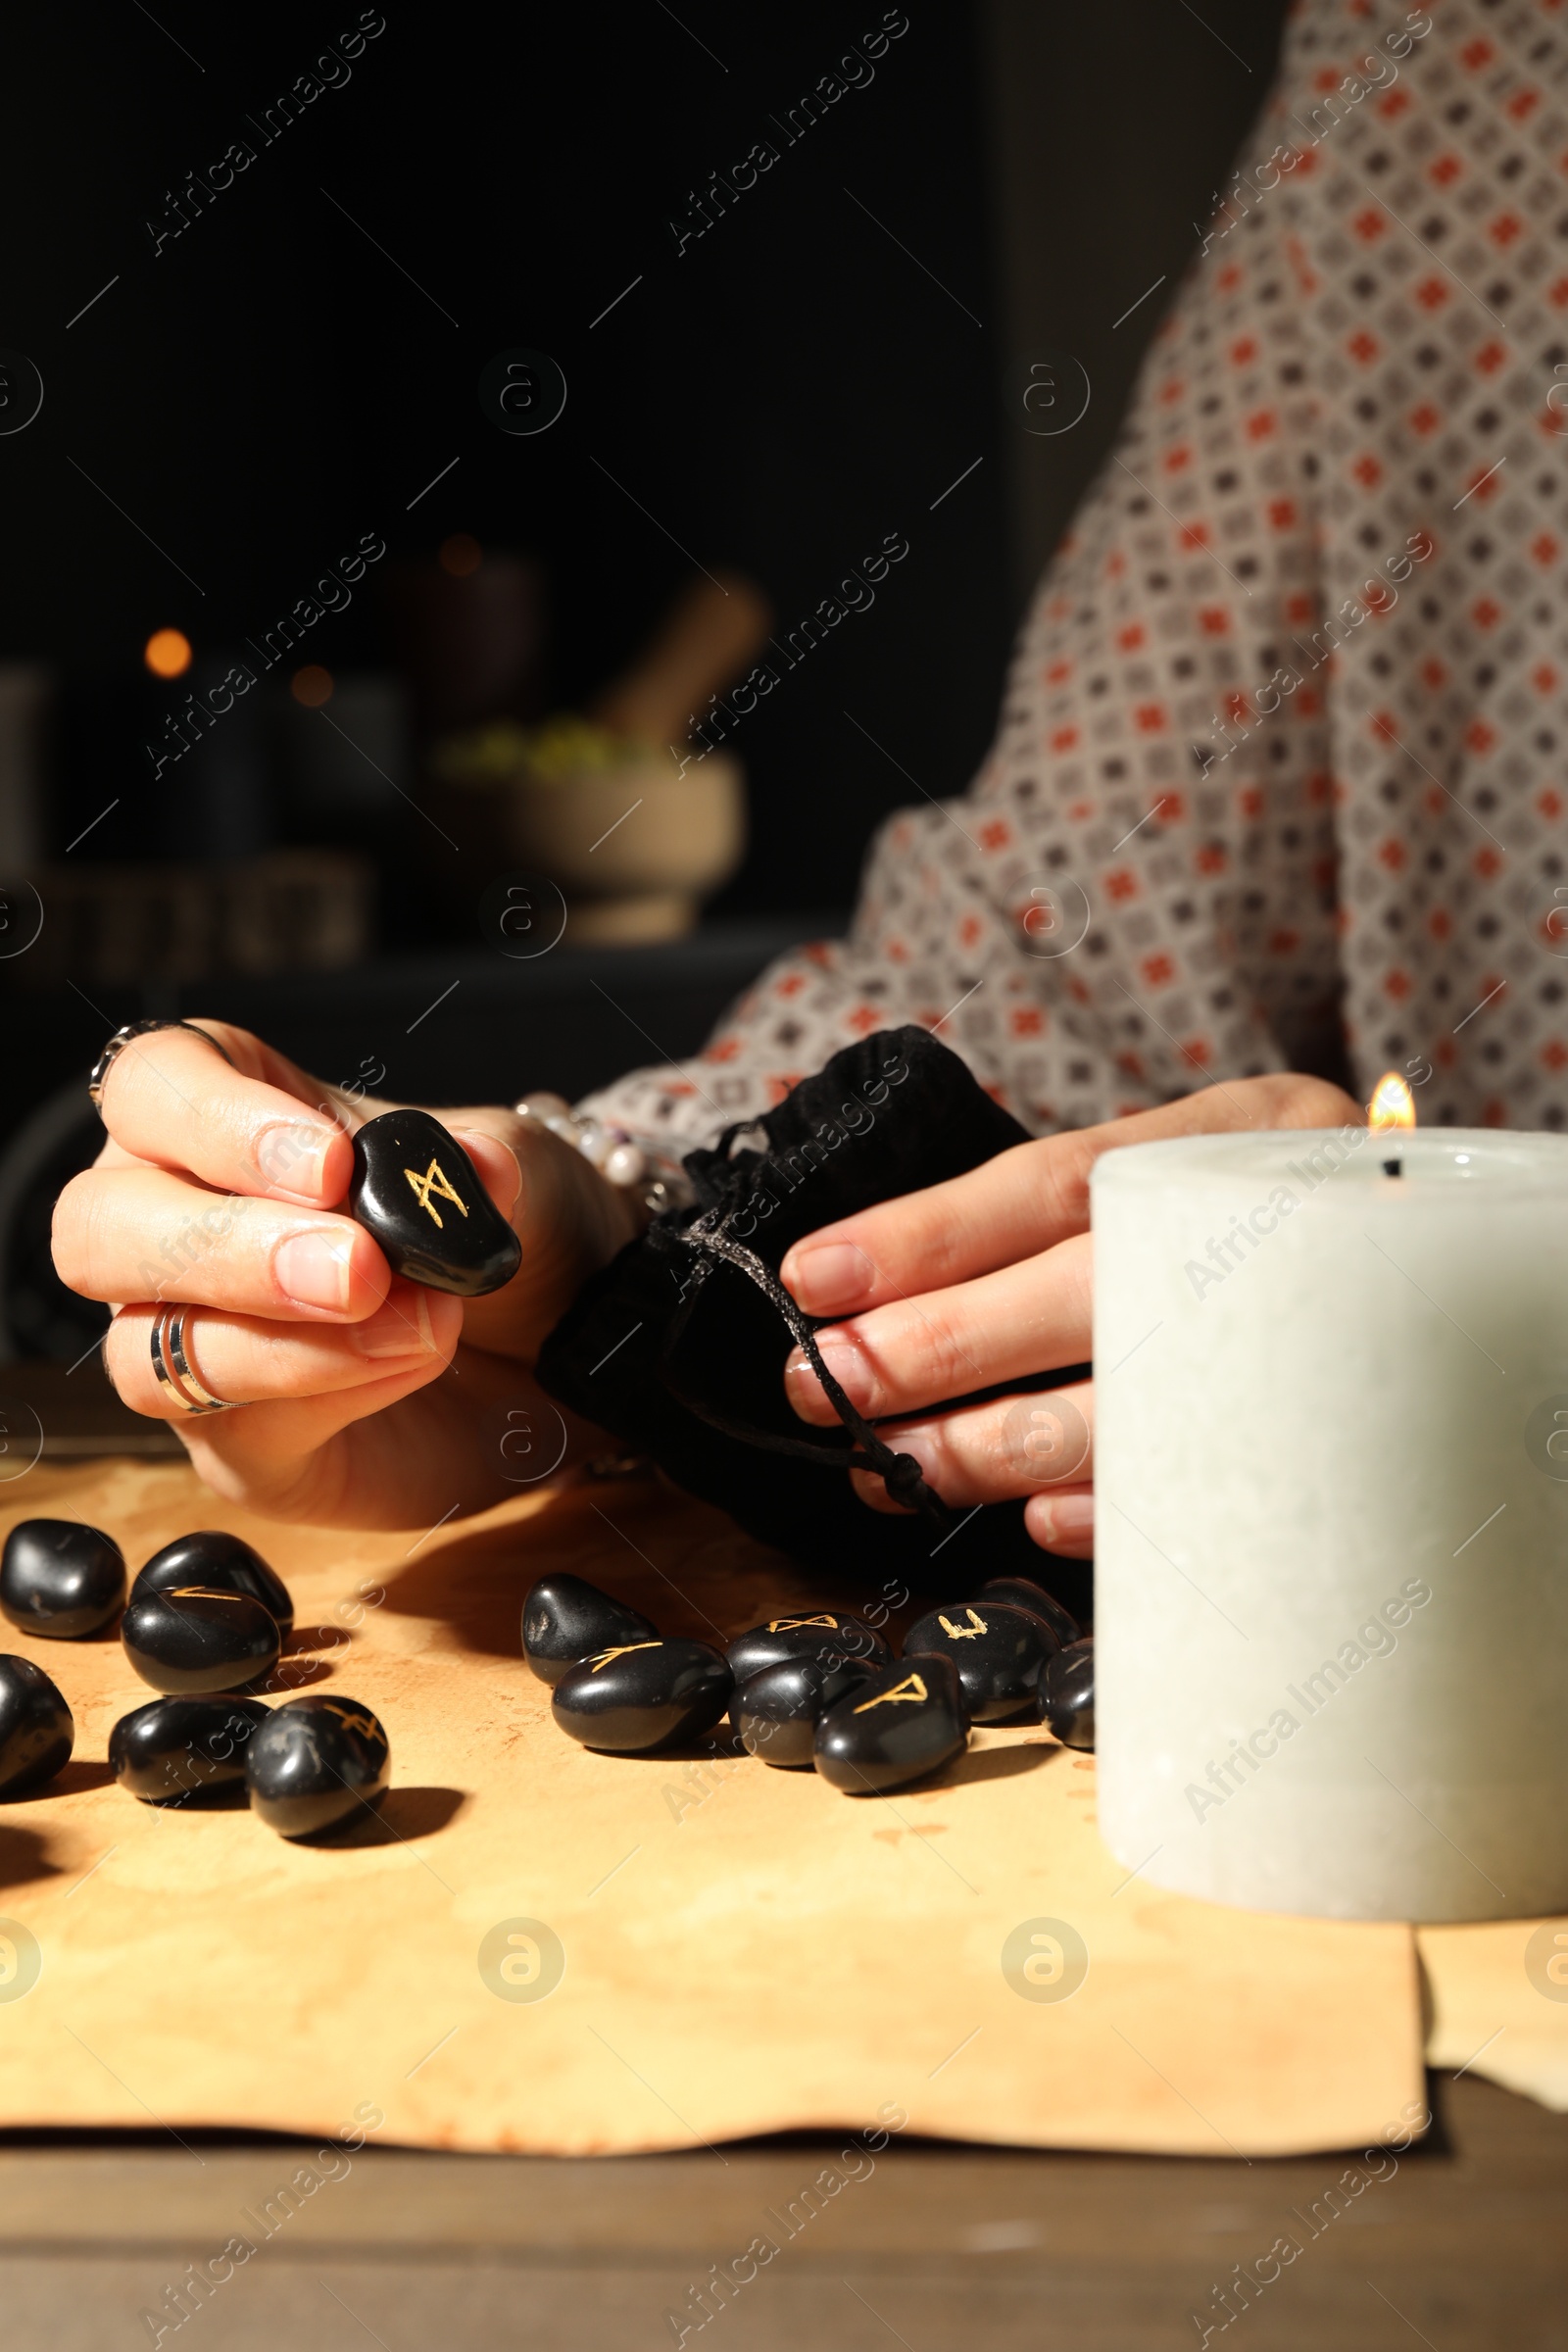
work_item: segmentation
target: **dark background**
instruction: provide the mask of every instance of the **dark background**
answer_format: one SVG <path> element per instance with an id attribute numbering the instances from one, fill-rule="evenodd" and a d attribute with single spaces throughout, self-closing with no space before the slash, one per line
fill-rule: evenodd
<path id="1" fill-rule="evenodd" d="M 373 860 L 380 880 L 373 958 L 343 974 L 43 989 L 0 963 L 9 1051 L 1 1138 L 78 1080 L 115 1020 L 194 1009 L 244 1021 L 329 1078 L 380 1063 L 386 1092 L 442 1102 L 552 1084 L 572 1095 L 652 1057 L 694 1051 L 731 995 L 781 946 L 843 922 L 871 828 L 913 792 L 961 792 L 986 750 L 1022 600 L 1108 444 L 1142 353 L 1198 246 L 1199 225 L 1268 85 L 1283 0 L 1129 0 L 1094 13 L 1042 0 L 909 0 L 907 31 L 794 146 L 774 123 L 884 17 L 877 5 L 724 8 L 710 0 L 496 12 L 389 0 L 383 32 L 270 146 L 249 124 L 360 17 L 356 6 L 218 14 L 163 0 L 153 16 L 119 2 L 16 21 L 0 98 L 1 343 L 34 361 L 46 390 L 36 421 L 0 441 L 0 660 L 42 659 L 60 675 L 42 849 L 57 867 L 334 842 Z M 191 763 L 155 786 L 143 744 L 193 680 L 149 682 L 140 659 L 151 630 L 174 625 L 219 671 L 368 531 L 391 553 L 298 652 L 339 675 L 393 666 L 383 586 L 396 557 L 425 559 L 453 531 L 537 558 L 548 580 L 547 708 L 576 707 L 626 659 L 696 565 L 740 568 L 763 586 L 787 631 L 893 531 L 911 552 L 736 732 L 751 793 L 751 852 L 690 944 L 509 963 L 483 948 L 475 918 L 495 856 L 438 839 L 418 813 L 418 764 L 358 810 L 304 809 L 277 791 L 256 693 L 228 724 L 217 796 Z M 537 437 L 504 436 L 479 410 L 477 376 L 496 352 L 521 344 L 553 354 L 569 384 L 564 414 Z M 1026 436 L 1004 403 L 1008 364 L 1041 346 L 1077 355 L 1094 387 L 1083 424 L 1051 441 Z M 783 150 L 771 171 L 679 257 L 668 223 L 761 137 Z M 257 160 L 155 258 L 148 222 L 240 137 Z M 18 1181 L 38 1190 L 36 1135 L 0 1163 L 0 1261 Z M 50 1143 L 49 1181 L 92 1139 Z"/>
<path id="2" fill-rule="evenodd" d="M 763 583 L 788 626 L 891 530 L 912 545 L 873 612 L 843 626 L 743 735 L 755 785 L 755 846 L 729 909 L 847 905 L 867 829 L 907 788 L 840 715 L 845 701 L 936 791 L 959 790 L 984 750 L 1013 612 L 996 447 L 995 342 L 854 205 L 846 182 L 981 319 L 993 318 L 972 25 L 964 7 L 931 8 L 711 232 L 678 258 L 667 223 L 715 166 L 722 172 L 827 71 L 879 8 L 681 9 L 690 34 L 658 5 L 468 12 L 394 3 L 345 87 L 325 93 L 155 261 L 147 227 L 192 166 L 198 172 L 273 98 L 359 11 L 158 12 L 203 74 L 134 7 L 35 19 L 11 82 L 6 216 L 31 228 L 12 245 L 5 336 L 37 361 L 48 390 L 38 424 L 0 451 L 14 532 L 0 641 L 66 663 L 74 685 L 136 669 L 148 631 L 172 623 L 202 652 L 258 632 L 365 530 L 422 553 L 455 529 L 543 555 L 551 577 L 554 701 L 570 706 L 609 675 L 693 566 L 739 565 Z M 487 359 L 515 343 L 553 354 L 570 386 L 562 421 L 538 438 L 508 438 L 481 416 L 474 387 Z M 144 753 L 128 741 L 111 777 L 99 738 L 65 782 L 56 851 L 123 785 L 122 808 L 92 846 L 132 853 L 151 823 Z M 313 631 L 307 657 L 344 670 L 387 662 L 374 577 L 349 611 Z M 70 456 L 170 555 L 168 562 L 67 463 Z M 993 460 L 931 515 L 930 502 L 980 455 Z M 64 322 L 118 270 L 121 281 L 68 333 Z M 639 272 L 644 281 L 595 329 L 588 323 Z M 409 514 L 405 506 L 455 456 L 462 463 Z M 333 208 L 324 186 L 418 285 Z"/>
<path id="3" fill-rule="evenodd" d="M 155 23 L 133 6 L 35 12 L 12 28 L 0 159 L 8 231 L 1 339 L 34 358 L 47 387 L 38 422 L 0 448 L 10 557 L 0 586 L 0 650 L 59 662 L 73 690 L 136 673 L 149 631 L 178 625 L 203 656 L 260 630 L 366 529 L 420 554 L 455 529 L 541 554 L 552 578 L 554 701 L 569 706 L 613 671 L 691 566 L 736 564 L 761 581 L 788 626 L 890 529 L 912 543 L 870 612 L 845 622 L 736 737 L 753 776 L 754 850 L 718 912 L 847 906 L 867 832 L 908 788 L 842 717 L 846 704 L 931 792 L 962 790 L 986 747 L 1019 598 L 1012 537 L 1058 531 L 1112 429 L 1127 378 L 1196 243 L 1193 227 L 1264 88 L 1278 4 L 1215 0 L 1200 22 L 1174 0 L 1125 0 L 1111 13 L 1031 2 L 979 19 L 961 0 L 919 5 L 875 70 L 678 260 L 668 226 L 712 169 L 727 170 L 883 14 L 877 6 L 722 7 L 474 10 L 393 3 L 344 87 L 325 93 L 155 260 L 146 223 L 258 114 L 359 11 L 210 12 L 171 3 Z M 1001 378 L 1020 342 L 1007 314 L 1032 297 L 1049 339 L 1084 357 L 1096 385 L 1085 426 L 1057 442 L 1028 442 L 1003 415 Z M 151 794 L 141 743 L 101 741 L 60 784 L 55 852 L 118 790 L 123 807 L 92 850 L 136 853 Z M 570 385 L 561 422 L 537 438 L 504 437 L 479 413 L 475 379 L 494 351 L 520 342 L 554 354 Z M 308 657 L 347 670 L 388 661 L 372 583 L 312 634 Z M 1109 320 L 1162 270 L 1168 283 L 1112 336 Z M 67 461 L 73 458 L 172 560 L 154 549 Z M 452 457 L 462 463 L 409 514 L 406 505 Z M 68 331 L 65 322 L 117 271 L 121 281 Z M 644 281 L 594 329 L 588 323 L 639 272 Z M 931 514 L 931 503 L 977 457 L 986 463 Z M 335 211 L 327 188 L 410 276 Z M 649 510 L 644 515 L 589 460 L 596 457 Z"/>

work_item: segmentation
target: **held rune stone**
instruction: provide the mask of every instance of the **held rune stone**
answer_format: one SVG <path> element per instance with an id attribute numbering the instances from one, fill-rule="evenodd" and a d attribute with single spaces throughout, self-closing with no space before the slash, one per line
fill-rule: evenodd
<path id="1" fill-rule="evenodd" d="M 441 1124 L 424 1111 L 405 1108 L 388 1112 L 368 1122 L 354 1136 L 354 1165 L 347 1205 L 350 1213 L 373 1236 L 397 1276 L 466 1298 L 486 1295 L 511 1280 L 522 1260 L 518 1237 L 495 1208 L 466 1152 Z"/>

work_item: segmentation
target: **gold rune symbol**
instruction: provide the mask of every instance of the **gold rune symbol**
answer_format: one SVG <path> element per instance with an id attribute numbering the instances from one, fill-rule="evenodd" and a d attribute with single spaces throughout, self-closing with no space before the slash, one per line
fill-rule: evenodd
<path id="1" fill-rule="evenodd" d="M 419 1205 L 428 1212 L 439 1229 L 443 1229 L 443 1219 L 431 1200 L 431 1192 L 453 1203 L 466 1219 L 468 1212 L 459 1195 L 451 1186 L 436 1158 L 432 1157 L 429 1167 L 422 1177 L 407 1166 L 404 1172 L 418 1200 Z"/>
<path id="2" fill-rule="evenodd" d="M 837 1631 L 839 1620 L 835 1615 L 822 1613 L 818 1615 L 781 1618 L 769 1622 L 766 1630 L 773 1632 L 785 1630 L 797 1630 L 804 1627 L 818 1626 Z"/>
<path id="3" fill-rule="evenodd" d="M 922 1677 L 917 1673 L 911 1673 L 901 1683 L 870 1700 L 856 1706 L 852 1711 L 858 1714 L 882 1703 L 914 1703 L 927 1701 L 928 1692 Z"/>
<path id="4" fill-rule="evenodd" d="M 956 1626 L 945 1614 L 938 1616 L 941 1627 L 951 1640 L 972 1639 L 989 1632 L 986 1622 L 979 1618 L 971 1606 L 965 1611 L 969 1621 L 966 1627 Z"/>
<path id="5" fill-rule="evenodd" d="M 589 1662 L 591 1671 L 596 1672 L 618 1656 L 638 1650 L 661 1645 L 660 1641 L 648 1641 L 637 1643 L 614 1646 L 593 1656 Z"/>
<path id="6" fill-rule="evenodd" d="M 337 1699 L 327 1698 L 323 1703 L 335 1714 L 345 1727 L 356 1732 L 368 1740 L 379 1740 L 383 1736 L 379 1727 L 371 1718 Z"/>

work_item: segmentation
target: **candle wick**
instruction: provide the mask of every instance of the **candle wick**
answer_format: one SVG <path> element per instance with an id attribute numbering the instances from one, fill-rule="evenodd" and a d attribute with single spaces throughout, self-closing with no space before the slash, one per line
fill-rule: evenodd
<path id="1" fill-rule="evenodd" d="M 1385 1175 L 1391 1177 L 1398 1177 L 1402 1175 L 1402 1159 L 1398 1157 L 1384 1159 L 1382 1164 Z"/>

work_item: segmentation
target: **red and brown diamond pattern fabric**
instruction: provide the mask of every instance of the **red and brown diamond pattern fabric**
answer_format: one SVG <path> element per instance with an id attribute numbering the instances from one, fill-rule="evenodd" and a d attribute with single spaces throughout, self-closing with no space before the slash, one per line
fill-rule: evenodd
<path id="1" fill-rule="evenodd" d="M 697 1061 L 635 1073 L 591 1101 L 595 1115 L 697 1140 L 768 1105 L 844 1043 L 914 1019 L 959 1051 L 999 1101 L 1037 1133 L 1102 1120 L 1231 1076 L 1331 1062 L 1342 1036 L 1362 1099 L 1386 1066 L 1409 1067 L 1424 1122 L 1563 1128 L 1568 1120 L 1568 13 L 1562 0 L 1443 0 L 1402 13 L 1359 0 L 1305 0 L 1292 15 L 1281 75 L 1149 358 L 1116 447 L 1042 582 L 1016 646 L 996 741 L 966 797 L 896 814 L 875 839 L 850 939 L 802 949 L 769 968 Z"/>

